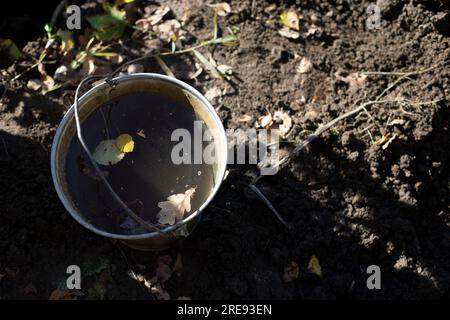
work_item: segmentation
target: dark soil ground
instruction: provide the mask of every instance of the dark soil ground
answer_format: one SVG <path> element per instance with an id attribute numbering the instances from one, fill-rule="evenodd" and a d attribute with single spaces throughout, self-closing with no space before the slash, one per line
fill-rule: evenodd
<path id="1" fill-rule="evenodd" d="M 174 260 L 180 253 L 183 267 L 180 275 L 173 275 L 164 286 L 172 298 L 186 296 L 195 299 L 413 299 L 450 298 L 450 112 L 448 98 L 450 94 L 450 12 L 443 1 L 379 1 L 383 23 L 378 30 L 366 30 L 368 1 L 282 1 L 272 10 L 266 10 L 274 1 L 231 1 L 232 14 L 218 20 L 222 30 L 229 26 L 239 26 L 240 43 L 238 47 L 208 47 L 216 61 L 234 67 L 233 86 L 202 73 L 192 85 L 204 92 L 215 85 L 228 92 L 214 102 L 226 128 L 250 128 L 259 116 L 281 109 L 290 112 L 294 126 L 282 148 L 290 150 L 318 127 L 359 104 L 374 99 L 398 77 L 394 75 L 370 75 L 363 87 L 354 88 L 336 78 L 336 71 L 342 74 L 363 71 L 411 72 L 435 66 L 432 70 L 403 80 L 386 94 L 386 99 L 408 99 L 416 102 L 441 101 L 425 105 L 389 103 L 370 106 L 367 114 L 345 119 L 312 143 L 276 175 L 263 178 L 258 185 L 285 219 L 294 226 L 294 232 L 288 232 L 261 200 L 248 190 L 249 166 L 230 166 L 228 176 L 197 229 L 180 247 L 157 253 L 136 251 L 91 233 L 73 220 L 60 203 L 51 180 L 49 154 L 56 127 L 73 99 L 73 87 L 57 90 L 44 96 L 27 88 L 27 80 L 37 77 L 34 69 L 10 84 L 0 110 L 0 299 L 48 299 L 53 290 L 64 287 L 67 265 L 81 265 L 83 299 L 156 299 L 152 293 L 131 277 L 130 273 L 154 276 L 157 256 L 169 254 Z M 185 28 L 197 39 L 208 39 L 212 33 L 212 11 L 200 1 L 168 2 L 175 16 L 180 18 L 187 7 L 193 16 Z M 292 40 L 278 34 L 279 25 L 266 22 L 290 7 L 298 9 L 309 23 L 314 20 L 319 29 L 315 34 Z M 11 67 L 1 70 L 0 81 L 4 83 L 38 58 L 46 40 L 30 38 L 24 49 L 25 56 Z M 368 290 L 366 267 L 377 264 L 381 269 L 381 290 Z M 299 278 L 287 284 L 283 279 L 284 268 L 293 261 L 300 266 Z M 309 273 L 307 267 L 312 254 L 318 257 L 323 273 L 321 278 Z M 194 63 L 186 56 L 166 60 L 177 76 L 180 65 Z M 302 56 L 313 62 L 313 69 L 304 75 L 295 72 Z M 122 55 L 129 58 L 145 50 L 141 47 L 123 45 Z M 388 133 L 397 137 L 385 149 L 373 142 Z M 148 61 L 144 70 L 162 72 L 153 61 Z M 245 113 L 254 119 L 245 123 L 237 120 Z"/>

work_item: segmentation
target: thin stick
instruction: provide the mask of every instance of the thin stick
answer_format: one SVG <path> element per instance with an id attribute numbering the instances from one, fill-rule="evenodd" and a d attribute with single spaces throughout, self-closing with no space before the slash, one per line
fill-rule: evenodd
<path id="1" fill-rule="evenodd" d="M 174 74 L 168 66 L 164 61 L 163 59 L 158 56 L 155 56 L 155 59 L 163 71 L 169 76 L 175 79 L 177 79 L 176 78 Z"/>
<path id="2" fill-rule="evenodd" d="M 285 221 L 267 198 L 254 184 L 250 184 L 249 187 L 256 195 L 258 195 L 269 208 L 283 225 L 288 229 L 292 230 L 292 225 Z"/>
<path id="3" fill-rule="evenodd" d="M 374 71 L 363 71 L 360 73 L 367 75 L 382 75 L 401 76 L 409 76 L 416 75 L 420 74 L 425 73 L 432 70 L 440 65 L 441 64 L 437 64 L 435 65 L 421 70 L 408 72 L 394 72 Z"/>
<path id="4" fill-rule="evenodd" d="M 314 133 L 309 136 L 303 141 L 292 151 L 285 157 L 273 166 L 275 167 L 279 167 L 283 165 L 287 161 L 291 158 L 295 156 L 313 141 L 319 137 L 319 135 L 328 130 L 333 126 L 340 121 L 344 119 L 352 116 L 362 111 L 366 110 L 366 107 L 376 104 L 404 102 L 408 100 L 402 99 L 397 99 L 393 100 L 376 100 L 367 102 L 352 110 L 336 118 L 324 125 L 318 128 Z M 436 100 L 424 102 L 415 103 L 415 105 L 422 105 L 433 104 L 438 102 L 443 99 L 436 99 Z"/>

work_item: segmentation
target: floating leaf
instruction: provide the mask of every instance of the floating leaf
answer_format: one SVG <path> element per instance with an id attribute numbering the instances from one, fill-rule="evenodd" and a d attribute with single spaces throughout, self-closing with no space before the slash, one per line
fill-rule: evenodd
<path id="1" fill-rule="evenodd" d="M 127 134 L 122 134 L 118 136 L 115 141 L 117 147 L 119 151 L 125 153 L 129 153 L 133 152 L 134 148 L 134 142 L 131 135 Z"/>
<path id="2" fill-rule="evenodd" d="M 143 129 L 141 129 L 137 131 L 137 135 L 145 139 L 146 137 L 146 135 Z"/>
<path id="3" fill-rule="evenodd" d="M 190 188 L 184 193 L 177 194 L 169 196 L 166 201 L 159 202 L 158 205 L 161 209 L 158 213 L 158 223 L 163 224 L 173 225 L 177 222 L 182 220 L 184 216 L 185 211 L 188 212 L 191 210 L 191 199 L 195 192 L 196 188 Z"/>
<path id="4" fill-rule="evenodd" d="M 294 11 L 292 10 L 291 10 L 283 12 L 280 16 L 280 19 L 283 25 L 288 28 L 291 29 L 296 30 L 298 31 L 300 29 L 299 24 L 299 18 L 298 14 Z"/>
<path id="5" fill-rule="evenodd" d="M 322 277 L 322 271 L 318 258 L 313 254 L 310 259 L 310 260 L 308 264 L 308 271 L 312 273 L 318 275 L 316 276 Z"/>
<path id="6" fill-rule="evenodd" d="M 123 159 L 126 153 L 121 152 L 116 145 L 116 140 L 102 140 L 94 151 L 93 156 L 97 163 L 107 166 L 108 165 L 113 165 L 117 163 Z"/>
<path id="7" fill-rule="evenodd" d="M 293 261 L 292 261 L 285 267 L 283 276 L 283 280 L 286 282 L 291 282 L 299 277 L 299 267 L 297 263 Z"/>

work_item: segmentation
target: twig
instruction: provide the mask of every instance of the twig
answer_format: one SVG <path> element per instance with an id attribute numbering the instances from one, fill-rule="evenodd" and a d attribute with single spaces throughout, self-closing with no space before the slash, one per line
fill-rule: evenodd
<path id="1" fill-rule="evenodd" d="M 254 184 L 250 184 L 249 187 L 256 195 L 258 195 L 269 208 L 274 214 L 278 219 L 287 229 L 292 230 L 292 225 L 285 221 L 267 198 Z"/>
<path id="2" fill-rule="evenodd" d="M 158 56 L 155 56 L 155 59 L 163 71 L 169 76 L 176 79 L 176 76 L 174 74 L 168 66 L 164 61 L 163 59 Z"/>
<path id="3" fill-rule="evenodd" d="M 428 72 L 434 69 L 440 65 L 441 64 L 437 64 L 435 65 L 421 70 L 408 72 L 394 72 L 374 71 L 363 71 L 360 73 L 367 75 L 382 75 L 401 76 L 409 76 L 416 75 Z"/>
<path id="4" fill-rule="evenodd" d="M 344 119 L 352 116 L 362 111 L 366 110 L 366 107 L 376 104 L 391 103 L 409 102 L 408 100 L 402 99 L 395 99 L 393 100 L 377 100 L 371 101 L 364 103 L 358 107 L 336 118 L 324 125 L 319 127 L 314 133 L 309 136 L 302 142 L 292 151 L 285 157 L 273 166 L 275 167 L 279 167 L 283 165 L 287 161 L 291 158 L 295 156 L 313 141 L 319 137 L 322 133 L 328 130 L 338 122 Z M 415 103 L 415 105 L 424 105 L 433 104 L 441 101 L 443 99 L 435 99 L 437 100 Z"/>

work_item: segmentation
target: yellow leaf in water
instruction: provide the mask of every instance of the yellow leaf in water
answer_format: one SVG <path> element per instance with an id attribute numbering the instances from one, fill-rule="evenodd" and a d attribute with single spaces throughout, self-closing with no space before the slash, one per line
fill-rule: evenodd
<path id="1" fill-rule="evenodd" d="M 314 255 L 312 255 L 309 262 L 308 267 L 308 271 L 319 276 L 320 277 L 322 277 L 322 271 L 318 258 Z"/>
<path id="2" fill-rule="evenodd" d="M 129 153 L 133 152 L 134 148 L 134 142 L 130 134 L 122 134 L 118 136 L 115 141 L 116 146 L 120 151 L 121 152 L 125 153 Z"/>

